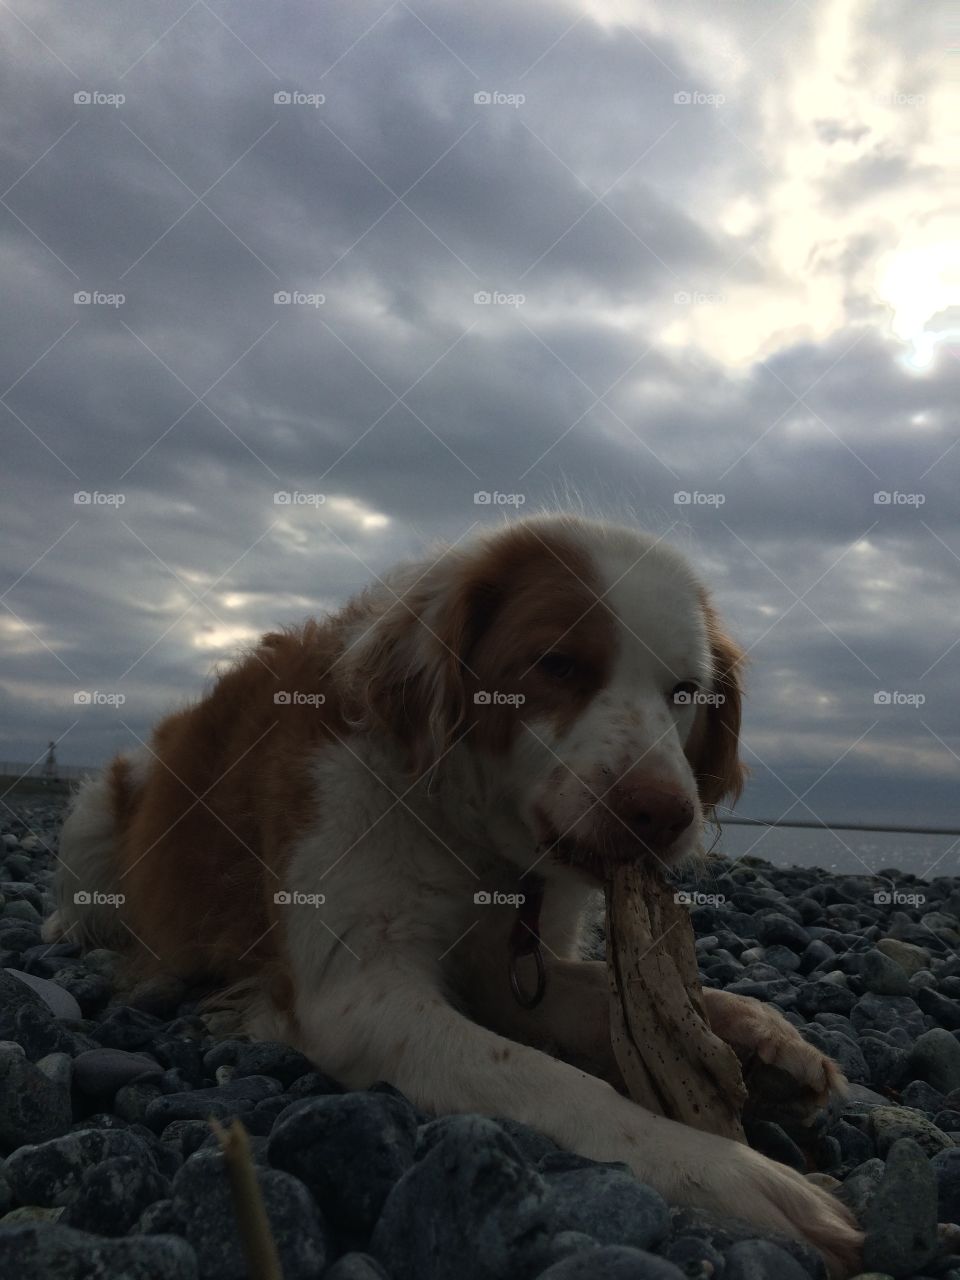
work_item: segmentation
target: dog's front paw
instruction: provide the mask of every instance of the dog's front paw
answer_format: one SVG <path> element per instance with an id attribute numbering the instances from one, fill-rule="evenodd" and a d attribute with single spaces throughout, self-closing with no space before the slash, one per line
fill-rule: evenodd
<path id="1" fill-rule="evenodd" d="M 851 1214 L 841 1202 L 794 1171 L 740 1144 L 730 1143 L 721 1157 L 704 1165 L 694 1174 L 687 1177 L 681 1195 L 684 1201 L 723 1214 L 745 1219 L 762 1230 L 772 1230 L 813 1245 L 824 1257 L 831 1276 L 837 1280 L 860 1271 L 863 1236 Z"/>
<path id="2" fill-rule="evenodd" d="M 705 988 L 703 995 L 708 1018 L 713 1032 L 736 1050 L 744 1063 L 754 1056 L 765 1064 L 778 1068 L 810 1094 L 817 1105 L 824 1105 L 832 1095 L 841 1095 L 846 1091 L 847 1081 L 837 1064 L 814 1045 L 809 1044 L 777 1009 L 754 998 Z"/>

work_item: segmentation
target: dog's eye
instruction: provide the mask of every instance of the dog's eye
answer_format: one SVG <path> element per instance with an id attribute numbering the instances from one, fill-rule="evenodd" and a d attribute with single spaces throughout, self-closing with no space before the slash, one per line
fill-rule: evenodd
<path id="1" fill-rule="evenodd" d="M 578 668 L 577 660 L 568 654 L 552 651 L 544 654 L 537 659 L 536 665 L 541 672 L 555 680 L 566 680 L 571 678 L 576 672 Z"/>
<path id="2" fill-rule="evenodd" d="M 693 703 L 699 691 L 699 687 L 694 681 L 682 681 L 675 685 L 670 694 L 670 701 L 674 704 L 680 706 L 688 706 Z"/>

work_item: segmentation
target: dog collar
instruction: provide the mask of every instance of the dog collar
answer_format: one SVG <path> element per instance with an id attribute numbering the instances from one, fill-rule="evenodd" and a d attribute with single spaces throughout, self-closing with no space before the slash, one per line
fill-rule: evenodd
<path id="1" fill-rule="evenodd" d="M 546 981 L 545 968 L 541 950 L 540 927 L 540 917 L 544 894 L 544 881 L 538 877 L 531 877 L 531 885 L 518 909 L 509 940 L 509 969 L 511 989 L 519 1005 L 526 1009 L 534 1009 L 541 1001 L 545 991 Z M 535 985 L 532 992 L 527 991 L 521 982 L 519 970 L 521 959 L 532 955 L 535 963 Z"/>

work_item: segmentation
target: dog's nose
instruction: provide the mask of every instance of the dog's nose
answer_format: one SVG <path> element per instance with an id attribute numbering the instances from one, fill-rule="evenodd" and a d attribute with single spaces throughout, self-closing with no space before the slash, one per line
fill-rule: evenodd
<path id="1" fill-rule="evenodd" d="M 681 792 L 648 785 L 635 785 L 625 782 L 615 807 L 618 814 L 640 840 L 652 850 L 667 850 L 691 824 L 694 817 L 693 802 Z"/>

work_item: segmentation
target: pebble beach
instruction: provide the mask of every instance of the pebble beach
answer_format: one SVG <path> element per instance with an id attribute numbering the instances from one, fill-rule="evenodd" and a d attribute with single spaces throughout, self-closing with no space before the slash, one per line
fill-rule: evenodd
<path id="1" fill-rule="evenodd" d="M 197 991 L 161 979 L 123 988 L 118 953 L 41 942 L 40 925 L 52 908 L 51 888 L 64 801 L 31 794 L 7 797 L 0 822 L 0 1274 L 23 1280 L 247 1280 L 222 1152 L 208 1120 L 240 1117 L 250 1136 L 260 1187 L 286 1280 L 816 1280 L 827 1278 L 817 1252 L 785 1238 L 763 1237 L 749 1224 L 671 1205 L 619 1164 L 598 1164 L 559 1149 L 547 1136 L 493 1116 L 426 1116 L 386 1083 L 351 1093 L 291 1047 L 238 1038 L 226 1014 L 208 1011 Z M 704 984 L 770 1001 L 813 1043 L 836 1059 L 852 1084 L 848 1096 L 810 1118 L 794 1116 L 788 1104 L 751 1111 L 746 1128 L 751 1145 L 820 1182 L 849 1206 L 865 1230 L 864 1275 L 960 1280 L 960 878 L 920 879 L 889 867 L 878 876 L 844 875 L 745 858 L 686 883 Z"/>

